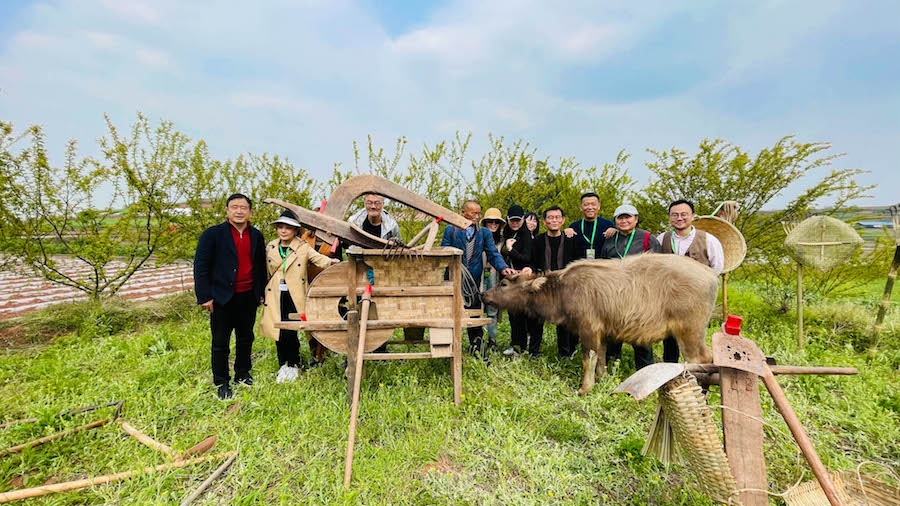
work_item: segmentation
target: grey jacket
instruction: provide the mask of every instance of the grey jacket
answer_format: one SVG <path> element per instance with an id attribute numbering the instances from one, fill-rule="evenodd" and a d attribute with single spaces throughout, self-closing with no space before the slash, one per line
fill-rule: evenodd
<path id="1" fill-rule="evenodd" d="M 381 237 L 383 239 L 397 238 L 402 240 L 398 222 L 389 215 L 386 211 L 382 210 Z M 365 208 L 363 208 L 351 216 L 347 221 L 361 228 L 363 227 L 363 223 L 367 216 Z"/>

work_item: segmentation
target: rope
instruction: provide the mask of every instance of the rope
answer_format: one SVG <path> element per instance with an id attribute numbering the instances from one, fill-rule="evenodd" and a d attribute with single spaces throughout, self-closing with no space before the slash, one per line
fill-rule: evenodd
<path id="1" fill-rule="evenodd" d="M 470 307 L 480 302 L 480 288 L 467 268 L 465 266 L 461 269 L 462 275 L 462 294 L 465 306 Z"/>

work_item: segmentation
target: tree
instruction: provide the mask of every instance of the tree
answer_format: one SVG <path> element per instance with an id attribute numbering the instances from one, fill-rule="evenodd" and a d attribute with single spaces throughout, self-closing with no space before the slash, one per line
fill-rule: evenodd
<path id="1" fill-rule="evenodd" d="M 791 262 L 785 262 L 786 254 L 783 245 L 785 235 L 781 223 L 800 220 L 824 201 L 831 201 L 831 206 L 823 214 L 849 213 L 848 202 L 865 197 L 872 186 L 862 186 L 855 179 L 865 171 L 857 169 L 833 169 L 817 182 L 805 188 L 782 209 L 770 211 L 763 210 L 792 185 L 802 184 L 820 169 L 828 168 L 842 154 L 828 154 L 831 144 L 823 142 L 802 143 L 787 135 L 753 157 L 740 148 L 720 139 L 701 141 L 697 154 L 691 155 L 674 148 L 668 151 L 649 151 L 655 158 L 646 164 L 652 174 L 649 184 L 636 198 L 645 228 L 660 230 L 667 228 L 667 203 L 682 198 L 693 200 L 698 214 L 711 214 L 719 201 L 734 200 L 742 204 L 735 225 L 746 238 L 748 251 L 745 264 L 764 271 L 764 279 L 788 282 L 793 278 Z M 810 292 L 827 293 L 848 285 L 838 280 L 859 279 L 862 272 L 870 269 L 870 261 L 880 261 L 881 251 L 873 256 L 861 256 L 825 274 L 812 274 Z"/>
<path id="2" fill-rule="evenodd" d="M 178 233 L 171 226 L 171 216 L 176 204 L 186 195 L 180 176 L 188 158 L 188 137 L 175 131 L 171 122 L 163 122 L 156 128 L 151 127 L 146 118 L 139 114 L 127 137 L 122 137 L 107 117 L 108 136 L 100 140 L 102 160 L 78 157 L 76 141 L 69 141 L 62 168 L 49 164 L 42 130 L 38 127 L 29 128 L 30 146 L 15 155 L 4 149 L 4 165 L 11 161 L 12 170 L 4 170 L 5 191 L 18 194 L 12 212 L 18 228 L 15 233 L 6 234 L 5 249 L 19 267 L 53 282 L 80 290 L 97 300 L 103 293 L 114 294 L 158 251 L 178 240 Z M 88 274 L 78 275 L 61 264 L 59 255 L 66 255 L 78 259 Z"/>

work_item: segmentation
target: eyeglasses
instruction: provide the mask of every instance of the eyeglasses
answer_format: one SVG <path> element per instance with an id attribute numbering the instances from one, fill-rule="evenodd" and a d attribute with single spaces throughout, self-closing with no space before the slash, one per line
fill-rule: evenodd
<path id="1" fill-rule="evenodd" d="M 228 206 L 229 209 L 237 211 L 237 210 L 248 211 L 250 208 L 246 205 L 233 204 Z"/>
<path id="2" fill-rule="evenodd" d="M 690 212 L 685 212 L 681 213 L 670 213 L 669 216 L 671 218 L 680 218 L 678 217 L 685 218 L 689 218 L 694 213 Z"/>

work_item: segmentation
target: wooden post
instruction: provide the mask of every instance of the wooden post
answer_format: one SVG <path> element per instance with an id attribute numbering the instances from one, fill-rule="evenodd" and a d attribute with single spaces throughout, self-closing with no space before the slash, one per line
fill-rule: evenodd
<path id="1" fill-rule="evenodd" d="M 870 341 L 870 345 L 868 353 L 869 358 L 873 358 L 877 352 L 877 342 L 882 326 L 885 314 L 890 305 L 892 291 L 893 285 L 897 277 L 900 266 L 900 239 L 898 239 L 896 246 L 895 253 L 887 279 L 883 295 Z"/>
<path id="2" fill-rule="evenodd" d="M 722 303 L 723 317 L 723 321 L 726 321 L 728 317 L 727 298 L 727 273 L 723 273 L 721 276 L 722 280 Z"/>
<path id="3" fill-rule="evenodd" d="M 722 419 L 725 448 L 731 470 L 736 480 L 738 489 L 748 488 L 762 490 L 767 490 L 766 466 L 763 447 L 764 436 L 762 423 L 749 417 L 750 416 L 762 419 L 758 376 L 749 372 L 723 367 L 719 369 L 722 403 L 727 409 L 722 409 Z M 739 494 L 739 501 L 746 506 L 767 506 L 769 503 L 767 493 L 746 491 Z"/>
<path id="4" fill-rule="evenodd" d="M 354 377 L 354 381 L 352 389 L 351 412 L 346 456 L 345 463 L 344 487 L 348 488 L 350 484 L 354 451 L 357 420 L 361 383 L 361 379 L 368 318 L 371 300 L 370 295 L 370 289 L 363 294 L 362 313 L 359 324 L 359 330 L 358 347 L 356 351 L 356 359 Z"/>
<path id="5" fill-rule="evenodd" d="M 187 506 L 199 497 L 209 486 L 215 480 L 233 463 L 237 456 L 237 452 L 235 452 L 221 465 L 189 496 L 183 501 L 180 506 Z"/>
<path id="6" fill-rule="evenodd" d="M 449 271 L 449 276 L 453 283 L 453 329 L 451 349 L 452 350 L 451 367 L 451 376 L 453 384 L 453 397 L 455 405 L 460 405 L 462 398 L 462 322 L 464 311 L 464 303 L 462 295 L 462 259 L 461 255 L 457 255 L 450 264 Z"/>
<path id="7" fill-rule="evenodd" d="M 348 345 L 347 366 L 345 373 L 348 381 L 348 403 L 352 402 L 352 390 L 355 379 L 355 375 L 359 334 L 359 318 L 358 307 L 356 298 L 357 286 L 357 271 L 358 265 L 357 258 L 353 255 L 347 255 L 348 259 L 347 302 Z"/>
<path id="8" fill-rule="evenodd" d="M 802 266 L 798 261 L 797 266 L 797 303 L 798 329 L 797 338 L 799 349 L 803 350 L 804 346 L 803 317 L 803 291 Z"/>

